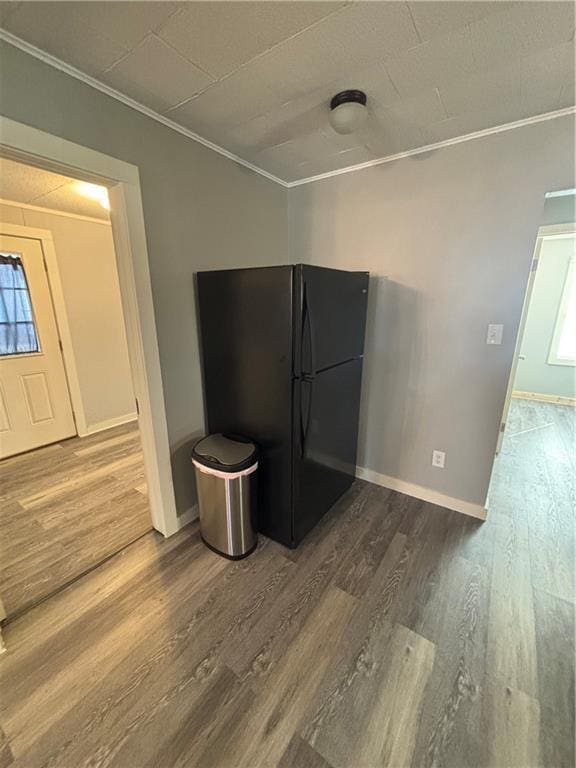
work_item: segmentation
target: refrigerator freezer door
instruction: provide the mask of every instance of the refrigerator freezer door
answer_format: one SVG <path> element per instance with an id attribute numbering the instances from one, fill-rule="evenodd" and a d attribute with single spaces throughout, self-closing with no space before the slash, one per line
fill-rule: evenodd
<path id="1" fill-rule="evenodd" d="M 287 266 L 265 268 L 201 272 L 197 276 L 198 299 L 201 333 L 207 430 L 211 433 L 237 433 L 255 442 L 259 449 L 258 490 L 258 526 L 261 533 L 289 544 L 291 537 L 292 445 L 292 352 L 293 267 Z"/>
<path id="2" fill-rule="evenodd" d="M 297 545 L 352 483 L 355 477 L 357 440 L 362 368 L 362 359 L 357 359 L 325 370 L 311 380 L 302 379 L 295 382 L 294 427 L 294 516 L 293 545 Z"/>
<path id="3" fill-rule="evenodd" d="M 298 306 L 295 315 L 297 323 L 295 335 L 295 375 L 310 374 L 363 355 L 369 274 L 365 272 L 352 272 L 302 265 L 295 267 L 295 295 Z"/>

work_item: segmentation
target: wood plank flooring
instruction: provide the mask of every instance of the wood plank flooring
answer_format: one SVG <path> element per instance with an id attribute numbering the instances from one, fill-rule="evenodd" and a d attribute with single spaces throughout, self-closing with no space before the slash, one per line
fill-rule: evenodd
<path id="1" fill-rule="evenodd" d="M 13 616 L 53 593 L 152 529 L 145 487 L 144 469 L 137 425 L 132 423 L 83 438 L 74 438 L 0 462 L 0 591 L 8 616 Z"/>
<path id="2" fill-rule="evenodd" d="M 274 768 L 404 768 L 413 767 L 566 768 L 574 766 L 574 686 L 573 501 L 570 491 L 574 412 L 523 401 L 514 404 L 510 431 L 497 464 L 486 523 L 358 481 L 294 553 L 262 538 L 253 556 L 233 564 L 203 547 L 194 524 L 167 540 L 152 532 L 5 628 L 8 651 L 0 660 L 0 764 L 5 768 Z"/>

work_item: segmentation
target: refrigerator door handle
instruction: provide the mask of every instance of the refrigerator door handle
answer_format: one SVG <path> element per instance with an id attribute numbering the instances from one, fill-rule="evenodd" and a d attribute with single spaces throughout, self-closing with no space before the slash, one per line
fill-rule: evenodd
<path id="1" fill-rule="evenodd" d="M 303 377 L 301 380 L 302 384 L 306 383 L 310 386 L 309 390 L 308 403 L 306 411 L 306 416 L 304 419 L 303 398 L 303 392 L 301 388 L 300 405 L 300 440 L 301 458 L 304 458 L 305 454 L 306 446 L 310 425 L 312 406 L 312 394 L 313 378 L 307 377 Z"/>
<path id="2" fill-rule="evenodd" d="M 311 311 L 308 300 L 307 284 L 304 281 L 303 292 L 303 314 L 301 348 L 303 351 L 304 347 L 304 333 L 307 326 L 308 330 L 309 345 L 310 357 L 310 371 L 303 371 L 303 374 L 306 374 L 314 376 L 316 371 L 315 356 L 315 347 L 313 323 Z"/>

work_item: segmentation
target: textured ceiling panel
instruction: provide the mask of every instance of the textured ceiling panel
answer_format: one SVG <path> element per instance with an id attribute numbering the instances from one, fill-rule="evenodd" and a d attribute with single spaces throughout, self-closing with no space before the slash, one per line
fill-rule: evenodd
<path id="1" fill-rule="evenodd" d="M 442 98 L 449 115 L 466 114 L 475 110 L 493 110 L 502 99 L 508 101 L 512 98 L 520 98 L 519 82 L 516 73 L 511 71 L 507 68 L 499 68 L 494 70 L 475 75 L 469 78 L 452 82 L 442 88 Z"/>
<path id="2" fill-rule="evenodd" d="M 154 35 L 150 35 L 123 59 L 102 75 L 102 80 L 122 92 L 131 94 L 135 99 L 160 112 L 171 108 L 201 91 L 213 82 L 212 78 L 182 56 L 173 48 Z"/>
<path id="3" fill-rule="evenodd" d="M 0 199 L 16 202 L 32 204 L 65 212 L 105 219 L 109 218 L 108 212 L 96 201 L 80 194 L 78 190 L 78 182 L 67 177 L 0 157 Z"/>
<path id="4" fill-rule="evenodd" d="M 107 220 L 109 219 L 109 212 L 96 201 L 79 194 L 77 187 L 77 182 L 72 182 L 58 189 L 39 198 L 34 201 L 34 205 L 44 207 L 69 213 Z"/>
<path id="5" fill-rule="evenodd" d="M 469 128 L 467 132 L 482 129 L 489 119 L 505 122 L 506 115 L 511 121 L 574 105 L 574 50 L 572 44 L 564 44 L 538 53 L 507 66 L 501 66 L 464 80 L 452 82 L 442 88 L 442 98 L 449 115 L 457 115 L 458 125 Z"/>
<path id="6" fill-rule="evenodd" d="M 247 152 L 253 155 L 298 138 L 306 136 L 328 126 L 329 107 L 327 103 L 331 94 L 331 89 L 320 94 L 317 92 L 305 97 L 289 102 L 274 110 L 260 116 L 244 124 L 238 126 L 236 133 L 241 137 Z"/>
<path id="7" fill-rule="evenodd" d="M 297 169 L 297 178 L 305 178 L 363 163 L 368 162 L 374 159 L 374 155 L 370 150 L 363 146 L 358 146 L 346 151 L 324 158 L 320 157 L 316 160 L 300 163 Z"/>
<path id="8" fill-rule="evenodd" d="M 10 2 L 0 2 L 0 24 L 4 25 L 7 20 L 8 20 L 9 16 L 13 14 L 20 4 L 21 3 L 16 1 Z"/>
<path id="9" fill-rule="evenodd" d="M 478 70 L 472 51 L 472 41 L 470 27 L 466 27 L 418 45 L 398 56 L 387 60 L 386 67 L 401 97 L 409 97 L 422 91 L 439 86 L 454 79 L 474 75 Z"/>
<path id="10" fill-rule="evenodd" d="M 186 4 L 161 30 L 160 35 L 188 58 L 215 76 L 220 77 L 236 69 L 260 54 L 333 12 L 344 3 L 329 2 L 192 2 Z"/>
<path id="11" fill-rule="evenodd" d="M 425 145 L 423 129 L 419 126 L 370 118 L 367 124 L 358 134 L 358 145 L 362 144 L 367 149 L 372 152 L 374 158 L 392 155 Z"/>
<path id="12" fill-rule="evenodd" d="M 175 122 L 287 181 L 408 150 L 573 105 L 576 100 L 574 92 L 574 2 L 553 0 L 529 2 L 446 0 L 381 2 L 276 2 L 93 2 L 0 4 L 0 21 L 12 32 L 165 115 Z M 369 117 L 362 129 L 348 138 L 335 134 L 329 126 L 330 96 L 346 88 L 361 88 L 367 92 Z"/>
<path id="13" fill-rule="evenodd" d="M 380 123 L 394 123 L 400 125 L 407 125 L 420 127 L 446 119 L 448 115 L 437 88 L 420 93 L 412 98 L 400 100 L 393 104 L 386 106 L 373 108 L 372 112 Z"/>
<path id="14" fill-rule="evenodd" d="M 557 2 L 553 0 L 542 2 L 526 2 L 515 5 L 511 10 L 488 17 L 470 26 L 473 53 L 476 61 L 478 72 L 487 67 L 491 69 L 501 64 L 510 64 L 519 59 L 537 55 L 539 51 L 573 40 L 576 4 L 569 2 Z"/>
<path id="15" fill-rule="evenodd" d="M 385 57 L 418 43 L 418 37 L 407 7 L 404 3 L 364 2 L 349 6 L 333 14 L 322 22 L 274 49 L 248 66 L 266 77 L 282 101 L 288 101 L 332 84 L 354 81 L 356 73 L 379 62 Z"/>
<path id="16" fill-rule="evenodd" d="M 152 31 L 156 30 L 174 14 L 183 4 L 167 1 L 163 2 L 147 1 L 141 2 L 133 0 L 121 2 L 112 2 L 108 0 L 104 2 L 90 0 L 90 2 L 63 2 L 67 12 L 81 13 L 85 25 L 130 50 L 137 45 Z"/>
<path id="17" fill-rule="evenodd" d="M 476 2 L 472 0 L 468 2 L 454 2 L 454 0 L 434 2 L 423 1 L 408 3 L 421 41 L 426 41 L 443 35 L 450 31 L 455 30 L 490 15 L 503 12 L 519 3 L 503 1 L 499 2 Z"/>
<path id="18" fill-rule="evenodd" d="M 280 100 L 274 93 L 270 84 L 247 68 L 238 71 L 176 109 L 167 114 L 170 118 L 197 132 L 202 133 L 210 130 L 211 126 L 218 127 L 225 126 L 232 127 L 269 111 L 280 107 Z"/>
<path id="19" fill-rule="evenodd" d="M 479 131 L 484 129 L 487 121 L 493 125 L 510 122 L 527 117 L 526 110 L 520 98 L 514 97 L 495 106 L 485 105 L 481 108 L 475 109 L 443 122 L 427 126 L 423 131 L 423 138 L 422 145 L 430 144 L 463 135 Z"/>
<path id="20" fill-rule="evenodd" d="M 313 132 L 292 141 L 288 141 L 280 145 L 265 149 L 255 155 L 254 160 L 256 163 L 277 162 L 288 164 L 311 161 L 320 156 L 325 155 L 329 148 L 329 141 L 325 133 L 319 129 Z"/>
<path id="21" fill-rule="evenodd" d="M 0 197 L 19 202 L 29 202 L 66 184 L 71 180 L 67 177 L 40 170 L 34 167 L 21 164 L 4 158 L 0 158 Z"/>

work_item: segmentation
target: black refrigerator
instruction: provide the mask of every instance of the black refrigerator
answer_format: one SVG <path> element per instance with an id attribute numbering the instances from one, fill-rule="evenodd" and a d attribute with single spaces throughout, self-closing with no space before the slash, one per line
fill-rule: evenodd
<path id="1" fill-rule="evenodd" d="M 296 547 L 354 480 L 369 275 L 365 272 L 350 272 L 300 264 L 296 265 L 203 272 L 197 273 L 197 291 L 207 430 L 211 433 L 220 432 L 244 435 L 257 443 L 260 449 L 258 484 L 258 528 L 263 534 L 287 546 Z"/>

